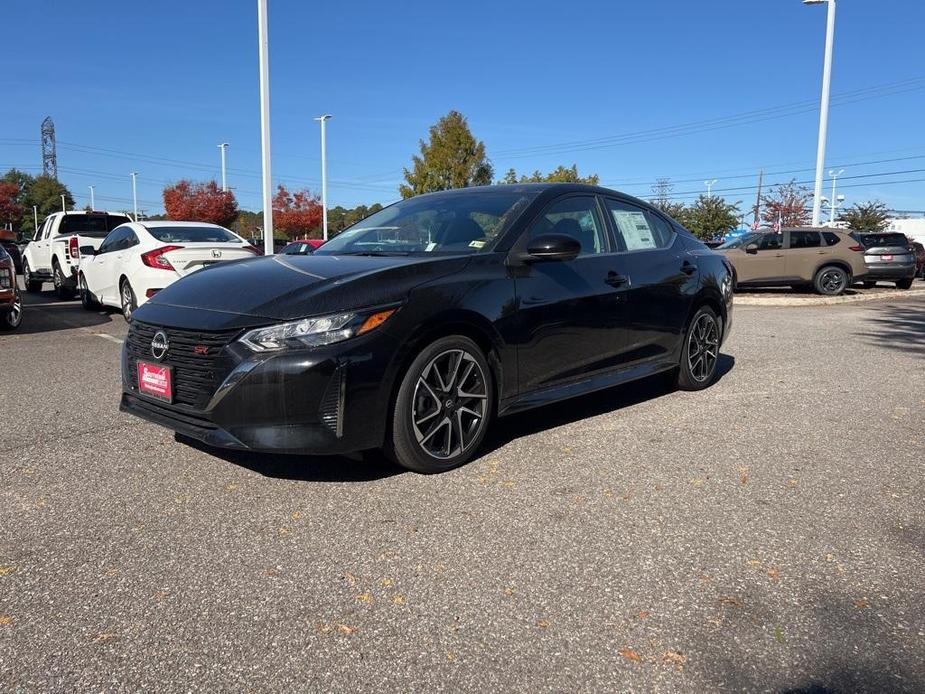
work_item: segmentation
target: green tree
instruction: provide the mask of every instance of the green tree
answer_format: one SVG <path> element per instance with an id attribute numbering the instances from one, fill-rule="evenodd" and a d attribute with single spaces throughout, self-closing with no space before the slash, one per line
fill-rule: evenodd
<path id="1" fill-rule="evenodd" d="M 889 224 L 889 211 L 884 203 L 877 201 L 873 201 L 865 203 L 858 203 L 843 211 L 839 216 L 839 221 L 847 223 L 850 229 L 863 232 L 879 232 L 885 230 Z"/>
<path id="2" fill-rule="evenodd" d="M 705 240 L 724 235 L 738 226 L 739 214 L 739 203 L 732 204 L 717 196 L 701 195 L 693 206 L 685 209 L 678 221 L 698 237 Z"/>
<path id="3" fill-rule="evenodd" d="M 404 169 L 405 183 L 398 188 L 403 199 L 424 193 L 491 183 L 494 171 L 486 156 L 484 143 L 475 139 L 464 116 L 456 111 L 451 111 L 430 128 L 429 142 L 420 141 L 420 156 L 414 155 L 412 170 Z"/>
<path id="4" fill-rule="evenodd" d="M 531 183 L 583 183 L 596 186 L 599 182 L 599 175 L 593 174 L 583 177 L 579 175 L 576 163 L 570 167 L 560 166 L 545 175 L 537 169 L 530 175 L 517 175 L 516 171 L 512 168 L 508 170 L 503 178 L 499 183 L 504 184 Z"/>

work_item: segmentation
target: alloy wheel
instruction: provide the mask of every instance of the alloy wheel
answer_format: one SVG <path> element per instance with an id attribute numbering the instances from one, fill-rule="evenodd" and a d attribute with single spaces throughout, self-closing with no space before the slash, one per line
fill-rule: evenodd
<path id="1" fill-rule="evenodd" d="M 820 285 L 826 294 L 839 294 L 844 288 L 846 279 L 843 273 L 836 269 L 829 269 L 824 272 L 820 279 Z"/>
<path id="2" fill-rule="evenodd" d="M 132 305 L 133 297 L 131 288 L 127 281 L 122 283 L 121 292 L 121 299 L 123 315 L 126 321 L 130 321 L 133 312 Z"/>
<path id="3" fill-rule="evenodd" d="M 691 329 L 688 345 L 688 365 L 691 375 L 698 383 L 702 383 L 711 378 L 716 366 L 719 348 L 719 333 L 717 321 L 710 315 L 704 313 L 698 317 Z"/>
<path id="4" fill-rule="evenodd" d="M 18 290 L 14 297 L 14 301 L 12 307 L 8 312 L 6 316 L 6 322 L 11 328 L 15 328 L 19 326 L 22 320 L 22 300 Z"/>
<path id="5" fill-rule="evenodd" d="M 416 383 L 411 405 L 412 409 L 411 418 L 416 439 L 422 450 L 432 457 L 439 459 L 450 459 L 465 452 L 478 437 L 481 428 L 485 426 L 488 401 L 488 392 L 485 375 L 473 355 L 463 349 L 452 349 L 441 353 L 432 359 L 422 371 Z"/>

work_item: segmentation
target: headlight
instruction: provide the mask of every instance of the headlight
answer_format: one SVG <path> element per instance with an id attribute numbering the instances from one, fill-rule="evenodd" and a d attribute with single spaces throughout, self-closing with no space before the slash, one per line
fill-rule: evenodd
<path id="1" fill-rule="evenodd" d="M 369 332 L 384 323 L 396 310 L 390 309 L 369 314 L 353 312 L 304 319 L 251 330 L 238 339 L 254 352 L 282 351 L 286 349 L 322 346 L 342 341 Z"/>

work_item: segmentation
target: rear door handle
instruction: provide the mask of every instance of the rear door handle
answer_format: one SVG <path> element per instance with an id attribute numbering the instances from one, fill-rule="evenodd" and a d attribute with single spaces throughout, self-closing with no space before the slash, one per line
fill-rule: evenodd
<path id="1" fill-rule="evenodd" d="M 681 270 L 684 274 L 691 275 L 697 272 L 697 267 L 689 261 L 685 260 L 681 266 Z"/>
<path id="2" fill-rule="evenodd" d="M 605 280 L 605 283 L 611 286 L 616 287 L 624 285 L 628 283 L 629 279 L 627 276 L 621 275 L 612 271 L 608 273 L 608 274 Z"/>

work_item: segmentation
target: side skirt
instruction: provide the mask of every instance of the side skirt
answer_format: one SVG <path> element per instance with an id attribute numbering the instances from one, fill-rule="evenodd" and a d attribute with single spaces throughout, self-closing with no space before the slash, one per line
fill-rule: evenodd
<path id="1" fill-rule="evenodd" d="M 518 396 L 500 405 L 498 416 L 504 416 L 539 407 L 641 379 L 676 368 L 677 362 L 660 360 L 656 362 L 649 362 L 616 371 L 598 375 L 584 380 L 546 388 Z"/>

